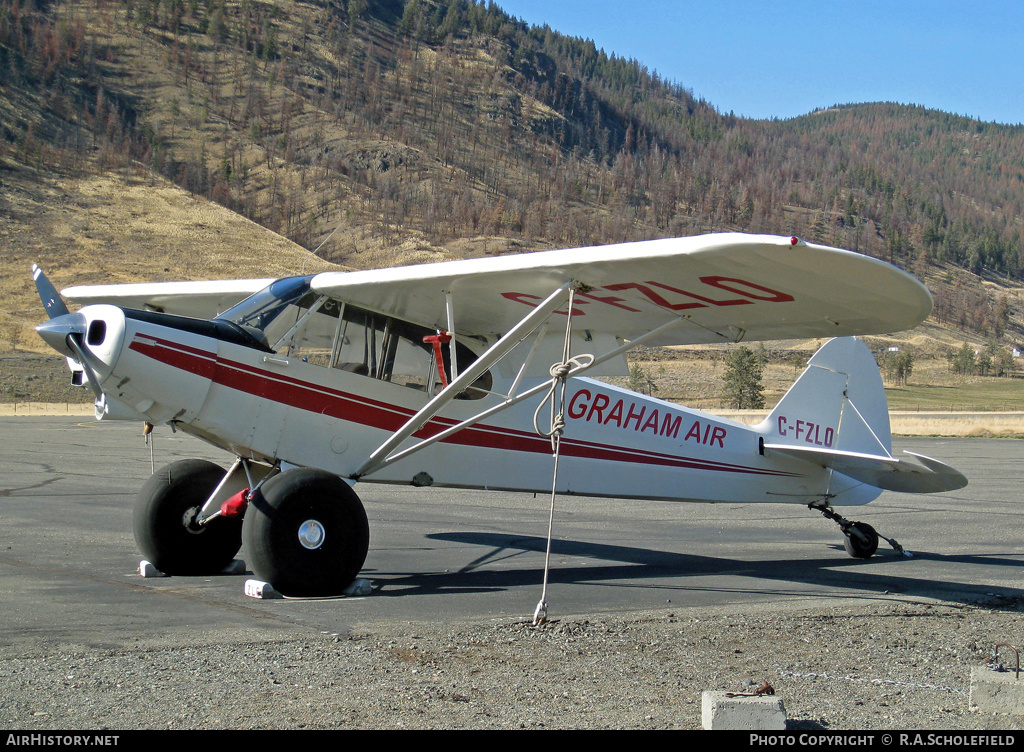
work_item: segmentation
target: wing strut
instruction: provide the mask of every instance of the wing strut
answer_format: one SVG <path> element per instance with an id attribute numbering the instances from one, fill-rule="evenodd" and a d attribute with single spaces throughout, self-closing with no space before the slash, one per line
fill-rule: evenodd
<path id="1" fill-rule="evenodd" d="M 458 367 L 456 349 L 454 311 L 452 297 L 450 291 L 445 291 L 446 308 L 448 324 L 447 332 L 450 336 L 449 344 L 450 350 L 450 373 L 453 380 L 458 377 Z M 443 362 L 439 367 L 441 372 L 443 372 Z"/>
<path id="2" fill-rule="evenodd" d="M 505 355 L 535 330 L 543 321 L 563 304 L 573 283 L 569 281 L 562 285 L 487 350 L 463 372 L 456 377 L 368 457 L 367 461 L 352 475 L 357 479 L 383 466 L 388 459 L 388 454 L 417 431 Z"/>
<path id="3" fill-rule="evenodd" d="M 519 372 L 509 392 L 501 402 L 459 423 L 429 437 L 399 452 L 391 453 L 449 403 L 458 394 L 517 345 L 537 330 L 547 326 L 547 319 L 559 306 L 572 283 L 568 283 L 561 287 L 475 361 L 468 371 L 450 384 L 376 450 L 352 477 L 357 480 L 477 423 L 522 401 L 551 388 L 551 380 L 546 380 L 519 394 L 515 393 L 526 364 Z M 570 378 L 616 357 L 638 345 L 663 333 L 688 319 L 679 316 L 636 338 L 595 358 L 590 363 L 577 365 L 570 370 L 566 378 Z M 532 359 L 538 343 L 536 341 L 527 357 L 527 362 Z"/>

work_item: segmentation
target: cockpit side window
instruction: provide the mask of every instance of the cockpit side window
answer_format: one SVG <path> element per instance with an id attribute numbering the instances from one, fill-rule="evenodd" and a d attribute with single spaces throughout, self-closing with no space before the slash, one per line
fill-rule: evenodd
<path id="1" fill-rule="evenodd" d="M 442 382 L 438 373 L 433 348 L 424 338 L 436 334 L 435 330 L 346 305 L 341 318 L 330 366 L 417 389 L 433 394 L 441 388 Z M 491 377 L 488 372 L 470 389 L 460 396 L 464 398 L 481 398 L 491 386 Z M 460 372 L 476 359 L 476 355 L 465 345 L 456 343 Z M 446 372 L 450 374 L 450 357 L 445 346 L 444 359 Z"/>
<path id="2" fill-rule="evenodd" d="M 280 354 L 298 357 L 304 361 L 323 366 L 329 365 L 332 347 L 338 327 L 340 307 L 337 302 L 310 292 L 296 301 L 284 315 L 278 317 L 273 326 L 273 332 L 267 332 L 271 347 Z"/>
<path id="3" fill-rule="evenodd" d="M 424 391 L 432 395 L 441 389 L 442 383 L 432 345 L 423 339 L 437 333 L 428 328 L 345 304 L 310 291 L 308 277 L 280 281 L 220 316 L 242 328 L 266 347 L 282 355 L 327 368 L 335 368 Z M 491 373 L 487 373 L 459 397 L 466 399 L 482 398 L 491 387 Z M 457 343 L 456 348 L 460 373 L 477 358 L 465 344 Z M 446 345 L 443 349 L 443 360 L 446 376 L 450 376 L 450 349 Z"/>

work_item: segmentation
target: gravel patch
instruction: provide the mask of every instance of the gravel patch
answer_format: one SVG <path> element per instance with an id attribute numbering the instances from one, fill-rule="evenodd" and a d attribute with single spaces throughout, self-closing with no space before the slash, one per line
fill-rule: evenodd
<path id="1" fill-rule="evenodd" d="M 556 618 L 538 628 L 523 619 L 449 624 L 409 623 L 360 627 L 347 634 L 319 634 L 268 642 L 233 633 L 222 642 L 189 645 L 141 644 L 112 650 L 70 649 L 7 656 L 0 664 L 0 726 L 19 729 L 581 729 L 699 729 L 703 690 L 750 691 L 767 680 L 784 702 L 791 730 L 1020 729 L 1022 716 L 982 714 L 969 709 L 970 668 L 985 664 L 997 643 L 1013 642 L 1023 623 L 1019 603 L 969 606 L 917 601 L 858 603 L 814 608 L 683 610 L 638 614 Z"/>

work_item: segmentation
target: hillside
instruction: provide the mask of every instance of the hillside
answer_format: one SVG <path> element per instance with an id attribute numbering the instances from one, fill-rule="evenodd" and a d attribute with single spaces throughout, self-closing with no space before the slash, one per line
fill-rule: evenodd
<path id="1" fill-rule="evenodd" d="M 919 347 L 936 355 L 963 342 L 1007 344 L 1024 340 L 1021 288 L 1024 265 L 1020 218 L 1024 184 L 1024 129 L 987 124 L 920 108 L 875 104 L 836 107 L 786 121 L 751 121 L 726 115 L 636 63 L 596 49 L 592 43 L 517 22 L 494 4 L 461 0 L 275 0 L 147 0 L 1 0 L 0 10 L 0 205 L 5 217 L 0 350 L 41 349 L 31 329 L 39 314 L 27 281 L 29 263 L 40 261 L 58 283 L 266 275 L 295 271 L 313 247 L 330 263 L 359 268 L 497 253 L 729 230 L 792 234 L 886 258 L 925 279 L 935 294 L 935 315 Z"/>

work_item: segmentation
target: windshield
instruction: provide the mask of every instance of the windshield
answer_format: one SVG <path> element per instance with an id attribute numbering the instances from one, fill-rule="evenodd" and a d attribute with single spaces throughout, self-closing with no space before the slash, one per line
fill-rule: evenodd
<path id="1" fill-rule="evenodd" d="M 254 294 L 215 318 L 233 323 L 242 327 L 264 345 L 273 344 L 267 340 L 273 337 L 268 333 L 268 329 L 277 329 L 275 322 L 297 301 L 309 292 L 311 276 L 296 277 L 277 280 L 263 290 Z M 285 325 L 285 329 L 295 322 L 291 322 Z"/>

